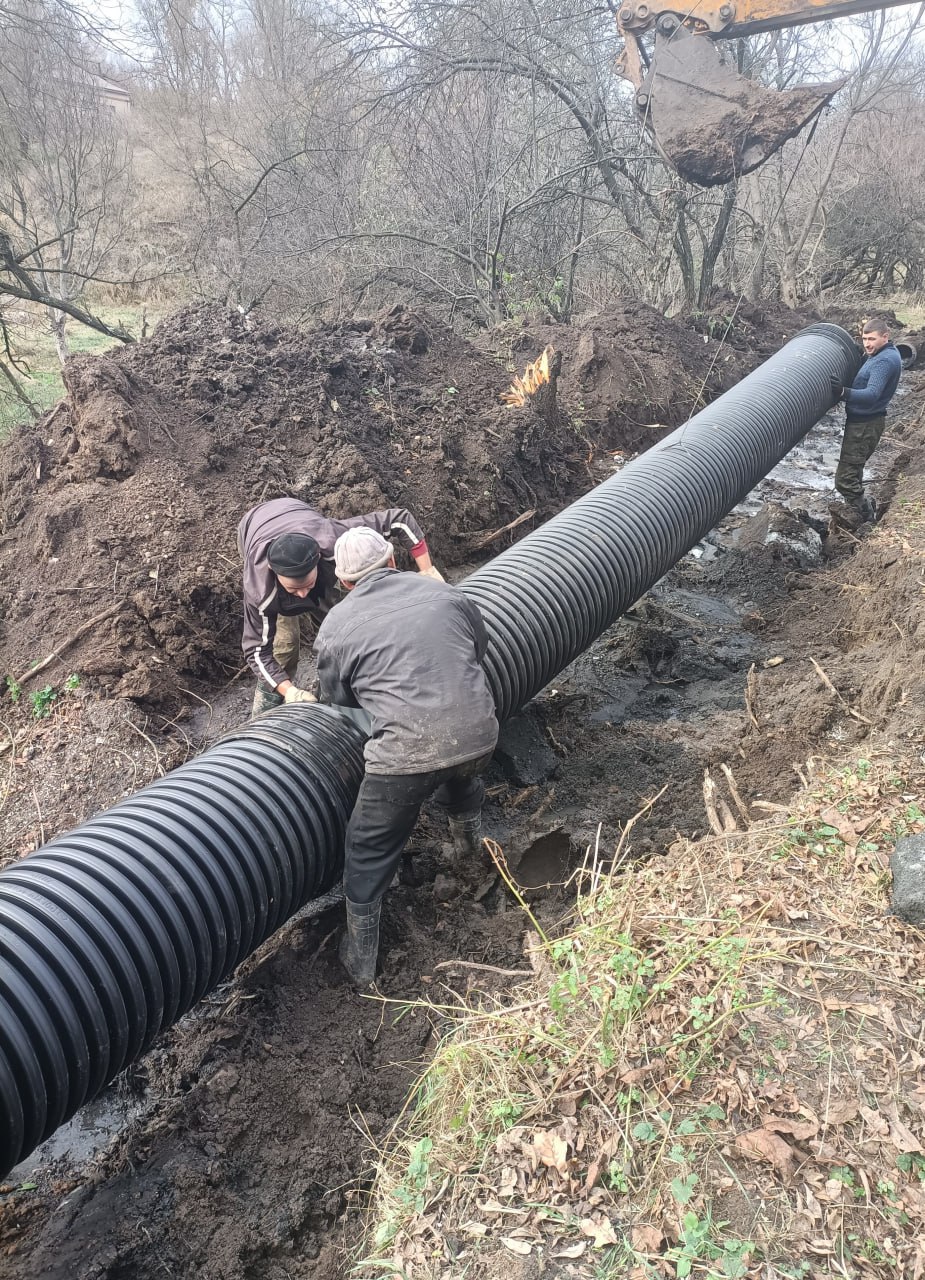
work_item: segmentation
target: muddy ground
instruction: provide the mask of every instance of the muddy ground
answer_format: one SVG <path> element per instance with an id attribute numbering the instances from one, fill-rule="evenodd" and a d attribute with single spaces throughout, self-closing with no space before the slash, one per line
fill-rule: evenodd
<path id="1" fill-rule="evenodd" d="M 567 411 L 556 433 L 496 401 L 511 375 L 552 336 L 541 326 L 519 326 L 482 350 L 408 312 L 311 339 L 200 307 L 173 319 L 140 348 L 68 366 L 69 402 L 34 430 L 23 431 L 0 455 L 3 508 L 1 669 L 18 676 L 99 613 L 115 609 L 3 708 L 4 861 L 16 857 L 157 776 L 246 716 L 251 691 L 240 677 L 234 527 L 242 510 L 259 499 L 293 491 L 330 511 L 403 503 L 418 512 L 450 577 L 506 543 L 481 541 L 529 507 L 541 518 L 592 483 L 757 362 L 753 354 L 632 307 L 558 338 L 567 358 L 559 393 Z M 340 1277 L 348 1272 L 374 1157 L 441 1028 L 439 1015 L 408 1008 L 419 994 L 447 1004 L 455 991 L 504 980 L 473 965 L 521 968 L 523 916 L 488 869 L 476 902 L 444 873 L 439 822 L 428 812 L 414 838 L 420 885 L 396 887 L 386 902 L 382 1002 L 352 994 L 337 965 L 338 911 L 289 923 L 106 1094 L 17 1171 L 0 1201 L 3 1277 L 141 1278 L 170 1275 L 272 1280 Z M 802 450 L 510 725 L 491 773 L 486 828 L 499 839 L 541 914 L 554 921 L 568 897 L 555 887 L 591 842 L 612 850 L 624 823 L 642 809 L 631 853 L 656 856 L 676 836 L 704 829 L 703 770 L 712 770 L 734 812 L 725 764 L 746 807 L 786 799 L 808 754 L 866 750 L 871 738 L 919 735 L 922 670 L 921 569 L 892 530 L 890 502 L 925 513 L 919 374 L 912 373 L 876 465 L 875 489 L 887 512 L 878 528 L 855 533 L 830 525 L 828 506 L 838 424 L 822 423 Z M 50 715 L 35 718 L 27 693 L 51 685 Z"/>

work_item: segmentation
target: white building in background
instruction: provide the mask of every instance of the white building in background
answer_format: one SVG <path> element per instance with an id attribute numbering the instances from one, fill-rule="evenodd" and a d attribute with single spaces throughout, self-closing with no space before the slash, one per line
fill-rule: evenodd
<path id="1" fill-rule="evenodd" d="M 128 114 L 131 110 L 131 97 L 128 91 L 122 86 L 95 74 L 93 78 L 102 104 L 109 106 L 117 115 Z"/>

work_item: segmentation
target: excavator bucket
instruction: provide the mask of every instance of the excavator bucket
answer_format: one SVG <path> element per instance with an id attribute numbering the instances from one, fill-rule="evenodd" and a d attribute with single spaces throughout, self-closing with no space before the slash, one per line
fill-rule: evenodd
<path id="1" fill-rule="evenodd" d="M 671 31 L 657 30 L 654 54 L 637 95 L 637 108 L 664 159 L 686 180 L 705 187 L 723 184 L 758 167 L 816 116 L 842 86 L 845 81 L 774 91 L 743 77 L 731 65 L 722 63 L 713 41 L 680 25 Z"/>

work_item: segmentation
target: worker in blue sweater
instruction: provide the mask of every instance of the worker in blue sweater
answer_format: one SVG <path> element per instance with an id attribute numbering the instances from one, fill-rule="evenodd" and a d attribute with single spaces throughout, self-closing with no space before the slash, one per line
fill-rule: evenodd
<path id="1" fill-rule="evenodd" d="M 846 420 L 840 457 L 834 480 L 835 488 L 843 498 L 852 517 L 862 522 L 876 520 L 876 504 L 864 494 L 863 479 L 864 467 L 878 445 L 886 425 L 886 409 L 896 391 L 902 367 L 900 354 L 890 339 L 889 329 L 884 321 L 870 320 L 863 326 L 862 339 L 867 358 L 861 366 L 851 386 L 843 389 L 846 411 Z"/>

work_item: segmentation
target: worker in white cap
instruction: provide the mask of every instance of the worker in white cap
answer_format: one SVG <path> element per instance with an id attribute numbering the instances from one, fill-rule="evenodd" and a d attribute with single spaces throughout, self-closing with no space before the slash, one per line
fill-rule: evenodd
<path id="1" fill-rule="evenodd" d="M 405 541 L 418 572 L 443 581 L 432 561 L 422 528 L 406 508 L 390 508 L 344 519 L 330 519 L 296 498 L 272 499 L 248 510 L 238 527 L 238 547 L 243 559 L 244 625 L 242 643 L 246 660 L 257 679 L 252 712 L 255 716 L 284 702 L 315 701 L 313 693 L 295 686 L 295 678 L 300 656 L 300 621 L 305 614 L 318 623 L 337 601 L 333 560 L 334 542 L 350 527 L 369 527 L 389 536 L 397 534 Z"/>
<path id="2" fill-rule="evenodd" d="M 334 544 L 335 575 L 349 594 L 323 620 L 315 644 L 321 700 L 330 704 L 362 708 L 371 718 L 370 736 L 365 747 L 365 774 L 345 837 L 347 932 L 339 954 L 355 985 L 368 986 L 375 978 L 381 904 L 424 801 L 431 796 L 447 810 L 457 860 L 473 863 L 480 855 L 483 788 L 479 775 L 492 757 L 499 729 L 493 698 L 482 665 L 489 639 L 478 607 L 460 589 L 430 577 L 396 571 L 392 547 L 380 533 L 364 526 L 347 530 Z"/>

